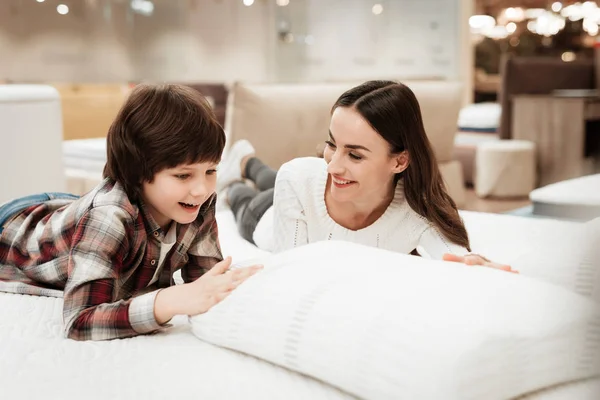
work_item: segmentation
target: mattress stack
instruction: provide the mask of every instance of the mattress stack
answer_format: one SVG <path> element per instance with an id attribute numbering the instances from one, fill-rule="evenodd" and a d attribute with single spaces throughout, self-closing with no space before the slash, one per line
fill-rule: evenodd
<path id="1" fill-rule="evenodd" d="M 65 169 L 65 174 L 67 178 L 67 192 L 75 194 L 83 194 L 95 187 L 102 180 L 102 174 L 106 160 L 106 138 L 96 138 L 94 139 L 83 139 L 63 141 L 63 161 Z"/>

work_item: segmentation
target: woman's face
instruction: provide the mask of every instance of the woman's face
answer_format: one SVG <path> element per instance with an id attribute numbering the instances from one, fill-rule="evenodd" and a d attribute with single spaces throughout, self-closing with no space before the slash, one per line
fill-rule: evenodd
<path id="1" fill-rule="evenodd" d="M 403 171 L 408 165 L 408 158 L 405 153 L 399 154 L 391 154 L 389 143 L 369 125 L 369 124 L 355 109 L 346 107 L 338 107 L 333 112 L 330 125 L 330 137 L 326 144 L 324 158 L 328 165 L 327 169 L 330 182 L 329 188 L 331 197 L 338 202 L 353 202 L 359 204 L 378 203 L 389 196 L 394 189 L 393 182 L 395 174 Z"/>

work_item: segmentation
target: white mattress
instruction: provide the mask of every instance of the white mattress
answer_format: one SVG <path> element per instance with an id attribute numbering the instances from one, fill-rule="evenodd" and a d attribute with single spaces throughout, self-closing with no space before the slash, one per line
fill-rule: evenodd
<path id="1" fill-rule="evenodd" d="M 0 377 L 3 399 L 33 399 L 38 398 L 61 399 L 199 399 L 232 398 L 275 399 L 284 397 L 292 399 L 348 399 L 350 396 L 319 382 L 254 358 L 207 344 L 193 336 L 186 318 L 174 319 L 175 326 L 165 332 L 136 338 L 103 342 L 78 342 L 62 338 L 62 299 L 8 294 L 0 294 Z"/>
<path id="2" fill-rule="evenodd" d="M 325 384 L 251 357 L 204 343 L 193 336 L 186 318 L 175 318 L 173 329 L 153 335 L 106 342 L 78 342 L 62 338 L 61 299 L 5 294 L 0 294 L 0 359 L 0 379 L 3 394 L 8 398 L 59 398 L 67 400 L 80 398 L 117 399 L 142 398 L 146 400 L 170 398 L 192 399 L 220 398 L 269 399 L 345 399 L 349 396 Z M 234 256 L 234 262 L 240 263 L 267 254 L 239 237 L 231 212 L 223 211 L 218 213 L 221 242 L 224 254 Z M 598 400 L 600 391 L 600 378 L 551 388 L 522 398 L 529 400 Z M 492 216 L 492 220 L 477 213 L 465 213 L 464 217 L 470 230 L 481 233 L 491 221 L 493 229 L 491 237 L 514 234 L 512 227 L 518 231 L 534 226 L 541 221 L 512 217 Z M 496 254 L 511 253 L 511 247 L 496 242 Z M 486 236 L 479 233 L 475 246 L 481 246 Z M 493 245 L 488 244 L 486 255 L 490 255 Z M 524 242 L 522 247 L 515 250 L 517 254 L 527 246 Z"/>
<path id="3" fill-rule="evenodd" d="M 106 159 L 106 138 L 92 139 L 68 140 L 62 143 L 63 162 L 67 183 L 66 191 L 74 194 L 81 195 L 86 193 L 97 185 L 102 179 L 102 175 Z"/>
<path id="4" fill-rule="evenodd" d="M 533 204 L 533 214 L 562 218 L 582 220 L 587 220 L 600 216 L 600 174 L 594 174 L 564 181 L 552 184 L 533 190 L 529 196 Z"/>
<path id="5" fill-rule="evenodd" d="M 89 172 L 98 172 L 101 174 L 106 162 L 106 138 L 98 138 L 94 139 L 84 139 L 63 141 L 63 162 L 66 169 L 70 169 L 81 170 Z"/>
<path id="6" fill-rule="evenodd" d="M 142 337 L 104 342 L 78 342 L 62 338 L 61 299 L 8 294 L 0 294 L 0 339 L 3 344 L 0 348 L 0 373 L 3 397 L 9 399 L 27 399 L 40 398 L 70 400 L 81 399 L 143 399 L 147 400 L 172 398 L 183 399 L 349 399 L 354 398 L 323 383 L 246 355 L 214 346 L 199 340 L 192 334 L 186 318 L 176 318 L 173 322 L 175 326 L 164 332 Z M 600 378 L 551 388 L 520 398 L 524 400 L 597 400 L 600 392 Z"/>
<path id="7" fill-rule="evenodd" d="M 87 139 L 67 140 L 63 141 L 63 152 L 66 157 L 80 157 L 98 160 L 106 160 L 106 138 L 94 138 L 92 139 Z"/>

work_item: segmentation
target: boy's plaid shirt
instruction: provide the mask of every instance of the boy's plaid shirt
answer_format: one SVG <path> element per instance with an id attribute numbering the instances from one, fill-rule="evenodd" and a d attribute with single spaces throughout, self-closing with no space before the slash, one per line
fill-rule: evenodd
<path id="1" fill-rule="evenodd" d="M 131 204 L 121 184 L 106 179 L 96 188 L 78 200 L 53 200 L 24 210 L 6 223 L 0 237 L 0 291 L 25 294 L 64 297 L 63 314 L 66 336 L 79 340 L 101 340 L 127 337 L 154 331 L 160 328 L 154 317 L 154 301 L 159 290 L 174 284 L 173 273 L 180 268 L 184 282 L 194 281 L 222 259 L 215 216 L 215 194 L 202 206 L 195 222 L 176 226 L 176 243 L 165 258 L 162 271 L 157 281 L 148 287 L 159 264 L 160 244 L 165 235 L 143 204 Z"/>

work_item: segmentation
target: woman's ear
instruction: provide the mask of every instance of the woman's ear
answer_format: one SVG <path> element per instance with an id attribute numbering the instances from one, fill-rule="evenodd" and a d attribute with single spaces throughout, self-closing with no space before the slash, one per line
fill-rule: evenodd
<path id="1" fill-rule="evenodd" d="M 408 151 L 405 150 L 400 153 L 396 154 L 393 158 L 395 165 L 393 171 L 396 174 L 403 172 L 409 165 L 410 161 L 410 157 Z"/>

